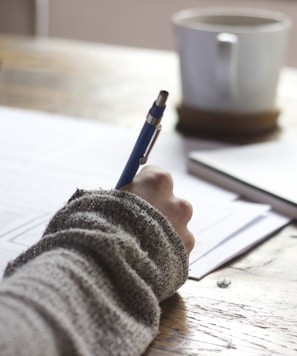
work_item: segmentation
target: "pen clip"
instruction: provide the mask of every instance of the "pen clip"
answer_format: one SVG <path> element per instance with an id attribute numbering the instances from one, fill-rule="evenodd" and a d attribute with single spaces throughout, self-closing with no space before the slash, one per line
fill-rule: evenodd
<path id="1" fill-rule="evenodd" d="M 150 144 L 145 153 L 143 157 L 141 158 L 140 159 L 140 165 L 142 165 L 146 163 L 148 159 L 150 153 L 160 133 L 162 127 L 160 123 L 159 125 L 156 126 L 156 129 L 154 135 L 151 140 Z"/>

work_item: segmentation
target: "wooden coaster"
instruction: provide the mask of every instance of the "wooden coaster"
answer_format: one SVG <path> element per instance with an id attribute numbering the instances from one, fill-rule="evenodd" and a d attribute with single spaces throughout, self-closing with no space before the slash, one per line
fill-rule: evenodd
<path id="1" fill-rule="evenodd" d="M 260 135 L 272 132 L 278 128 L 277 121 L 280 111 L 278 108 L 270 112 L 252 113 L 237 113 L 215 112 L 209 112 L 181 105 L 177 107 L 178 117 L 177 130 L 187 135 L 196 136 L 251 136 Z"/>

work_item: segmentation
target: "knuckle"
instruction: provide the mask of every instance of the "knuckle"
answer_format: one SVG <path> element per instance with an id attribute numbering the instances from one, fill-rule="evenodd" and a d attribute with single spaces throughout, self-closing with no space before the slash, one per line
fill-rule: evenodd
<path id="1" fill-rule="evenodd" d="M 192 218 L 193 212 L 193 208 L 190 202 L 184 199 L 178 199 L 177 202 L 177 209 L 180 216 L 187 221 L 188 221 Z"/>
<path id="2" fill-rule="evenodd" d="M 187 230 L 184 236 L 183 240 L 185 248 L 189 254 L 192 251 L 195 245 L 195 239 L 193 234 L 188 230 Z"/>
<path id="3" fill-rule="evenodd" d="M 173 188 L 173 181 L 172 177 L 169 172 L 163 171 L 156 171 L 151 174 L 149 179 L 151 184 L 158 187 L 161 190 L 165 190 L 169 189 L 172 190 Z"/>

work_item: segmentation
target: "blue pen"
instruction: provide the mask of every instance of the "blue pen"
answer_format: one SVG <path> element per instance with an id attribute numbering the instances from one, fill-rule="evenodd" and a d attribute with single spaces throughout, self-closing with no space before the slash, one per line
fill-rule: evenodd
<path id="1" fill-rule="evenodd" d="M 140 165 L 145 164 L 147 160 L 153 146 L 161 129 L 161 125 L 160 123 L 166 106 L 166 102 L 168 95 L 167 91 L 161 90 L 156 100 L 153 104 L 146 117 L 146 120 L 144 124 L 128 160 L 124 169 L 117 184 L 115 189 L 118 189 L 131 182 L 135 176 Z"/>

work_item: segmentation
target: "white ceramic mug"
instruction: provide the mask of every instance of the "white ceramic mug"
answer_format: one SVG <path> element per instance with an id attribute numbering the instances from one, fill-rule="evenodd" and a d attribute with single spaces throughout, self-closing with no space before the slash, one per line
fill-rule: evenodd
<path id="1" fill-rule="evenodd" d="M 281 13 L 268 10 L 224 7 L 226 8 L 187 9 L 180 11 L 173 16 L 173 21 L 176 32 L 177 46 L 180 59 L 180 63 L 183 105 L 202 110 L 218 112 L 239 112 L 249 113 L 266 112 L 274 109 L 276 105 L 276 94 L 280 71 L 282 66 L 286 49 L 288 33 L 291 23 L 290 19 Z"/>

